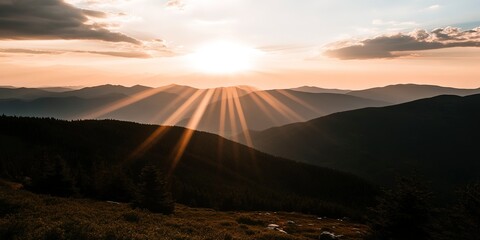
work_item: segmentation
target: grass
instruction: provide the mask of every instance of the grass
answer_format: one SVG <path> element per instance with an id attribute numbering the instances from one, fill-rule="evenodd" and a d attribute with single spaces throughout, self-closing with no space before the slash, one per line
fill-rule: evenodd
<path id="1" fill-rule="evenodd" d="M 22 190 L 14 189 L 5 185 L 0 187 L 0 239 L 73 239 L 77 240 L 88 239 L 172 239 L 176 240 L 189 239 L 217 239 L 221 240 L 248 239 L 274 240 L 317 239 L 322 231 L 328 231 L 343 235 L 343 239 L 363 239 L 369 229 L 364 225 L 333 219 L 317 219 L 317 216 L 280 212 L 220 212 L 209 209 L 193 208 L 182 205 L 176 205 L 175 214 L 168 216 L 131 208 L 128 204 L 97 201 L 85 199 L 61 198 L 35 194 Z M 268 224 L 276 224 L 288 234 L 275 230 L 271 230 L 266 228 Z"/>

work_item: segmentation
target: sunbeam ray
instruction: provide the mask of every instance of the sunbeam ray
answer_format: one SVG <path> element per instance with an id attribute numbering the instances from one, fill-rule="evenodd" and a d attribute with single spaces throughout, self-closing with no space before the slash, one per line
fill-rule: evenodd
<path id="1" fill-rule="evenodd" d="M 186 111 L 196 99 L 200 97 L 205 91 L 203 90 L 198 90 L 181 105 L 175 113 L 174 113 L 166 120 L 162 126 L 160 126 L 141 144 L 135 149 L 131 155 L 131 157 L 137 157 L 143 153 L 151 147 L 160 137 L 164 135 L 169 128 L 164 125 L 174 125 L 179 118 L 184 115 Z"/>
<path id="2" fill-rule="evenodd" d="M 280 101 L 272 95 L 266 91 L 257 91 L 258 96 L 262 99 L 267 102 L 267 104 L 278 110 L 279 113 L 291 119 L 291 120 L 299 122 L 304 120 L 301 116 Z"/>
<path id="3" fill-rule="evenodd" d="M 252 147 L 254 146 L 250 137 L 249 129 L 248 128 L 247 123 L 243 109 L 243 108 L 239 99 L 238 93 L 235 89 L 233 92 L 232 90 L 233 98 L 233 99 L 238 117 L 239 118 L 240 126 L 242 129 L 243 137 L 244 135 L 247 146 Z M 237 134 L 239 133 L 234 133 Z"/>
<path id="4" fill-rule="evenodd" d="M 320 111 L 311 105 L 297 97 L 293 95 L 285 90 L 277 90 L 277 92 L 283 95 L 307 108 L 313 112 L 316 113 L 320 113 Z"/>
<path id="5" fill-rule="evenodd" d="M 96 112 L 89 113 L 81 117 L 83 119 L 93 119 L 98 118 L 112 112 L 130 105 L 140 101 L 172 87 L 171 85 L 167 85 L 169 86 L 165 86 L 146 90 L 133 95 L 126 98 L 110 104 L 100 109 L 95 111 Z"/>
<path id="6" fill-rule="evenodd" d="M 213 89 L 208 89 L 195 112 L 192 117 L 189 121 L 180 139 L 175 148 L 172 163 L 169 171 L 168 176 L 170 176 L 176 167 L 180 159 L 183 155 L 185 150 L 188 145 L 193 134 L 195 130 L 202 118 L 208 105 L 210 102 L 213 95 L 214 91 Z"/>

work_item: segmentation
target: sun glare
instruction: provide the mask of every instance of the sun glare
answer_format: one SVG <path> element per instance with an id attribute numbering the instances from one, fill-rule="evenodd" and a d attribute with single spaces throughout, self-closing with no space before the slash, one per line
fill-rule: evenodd
<path id="1" fill-rule="evenodd" d="M 193 66 L 196 69 L 203 72 L 216 74 L 235 73 L 245 71 L 252 69 L 255 58 L 259 51 L 253 48 L 230 42 L 215 42 L 202 46 L 189 56 Z"/>

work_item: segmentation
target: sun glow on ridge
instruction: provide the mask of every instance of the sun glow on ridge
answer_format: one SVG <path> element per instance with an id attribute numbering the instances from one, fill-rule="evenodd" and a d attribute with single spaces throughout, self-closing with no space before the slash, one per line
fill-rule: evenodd
<path id="1" fill-rule="evenodd" d="M 259 54 L 259 50 L 236 43 L 224 41 L 219 41 L 217 42 L 213 42 L 202 46 L 189 56 L 189 59 L 195 69 L 202 72 L 214 74 L 224 74 L 235 73 L 249 70 L 253 68 L 255 57 Z"/>

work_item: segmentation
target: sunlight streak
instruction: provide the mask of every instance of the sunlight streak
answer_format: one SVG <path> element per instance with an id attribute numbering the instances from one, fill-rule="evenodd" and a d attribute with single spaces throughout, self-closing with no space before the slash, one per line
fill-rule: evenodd
<path id="1" fill-rule="evenodd" d="M 176 149 L 174 155 L 171 167 L 168 176 L 171 176 L 178 162 L 183 155 L 185 150 L 186 149 L 195 130 L 202 118 L 208 105 L 210 102 L 213 95 L 214 91 L 213 89 L 208 89 L 200 104 L 196 110 L 192 117 L 189 121 L 177 145 L 174 149 Z"/>
<path id="2" fill-rule="evenodd" d="M 285 96 L 299 104 L 307 108 L 313 112 L 316 113 L 320 113 L 320 111 L 311 105 L 297 97 L 293 95 L 285 90 L 277 90 L 277 92 Z"/>
<path id="3" fill-rule="evenodd" d="M 225 89 L 222 89 L 221 92 L 220 107 L 219 134 L 220 136 L 224 136 L 225 132 L 226 111 L 227 103 L 227 93 Z M 219 139 L 217 153 L 217 159 L 220 160 L 220 158 L 223 152 L 223 143 L 224 139 L 223 137 Z"/>
<path id="4" fill-rule="evenodd" d="M 166 106 L 158 113 L 150 119 L 150 122 L 156 122 L 160 120 L 164 114 L 170 110 L 182 101 L 187 102 L 188 100 L 187 96 L 192 96 L 192 95 L 195 91 L 199 91 L 200 90 L 192 89 L 187 89 L 186 91 L 179 93 L 177 98 Z M 186 111 L 187 111 L 194 107 L 192 102 L 192 105 L 190 105 Z M 166 123 L 168 119 L 167 119 L 161 124 L 165 124 L 165 121 Z M 171 119 L 170 122 L 172 121 Z"/>
<path id="5" fill-rule="evenodd" d="M 160 92 L 168 89 L 172 87 L 171 85 L 167 85 L 169 86 L 165 86 L 157 88 L 149 89 L 120 100 L 102 108 L 92 113 L 84 115 L 81 119 L 93 119 L 98 118 L 112 112 L 130 105 L 140 101 L 156 94 Z"/>
<path id="6" fill-rule="evenodd" d="M 238 93 L 235 89 L 232 94 L 233 94 L 233 98 L 236 109 L 237 114 L 239 118 L 240 125 L 242 129 L 243 136 L 245 136 L 245 139 L 247 146 L 252 147 L 254 146 L 250 137 L 249 129 L 248 128 L 247 123 L 240 100 L 239 99 Z M 239 134 L 237 133 L 236 133 L 234 134 Z"/>
<path id="7" fill-rule="evenodd" d="M 278 110 L 279 113 L 289 118 L 294 121 L 299 122 L 306 120 L 304 119 L 298 114 L 287 106 L 281 102 L 276 98 L 266 91 L 256 91 L 257 95 L 271 106 Z"/>
<path id="8" fill-rule="evenodd" d="M 170 127 L 164 126 L 159 126 L 140 146 L 135 149 L 131 156 L 133 157 L 137 157 L 142 154 L 152 146 L 157 140 L 163 136 Z M 196 99 L 200 97 L 204 92 L 204 90 L 198 90 L 178 108 L 178 110 L 174 113 L 165 121 L 163 125 L 174 125 L 175 120 L 177 120 L 184 115 L 186 111 Z"/>
<path id="9" fill-rule="evenodd" d="M 264 102 L 259 96 L 258 97 L 256 92 L 252 92 L 252 93 L 246 96 L 250 97 L 253 100 L 256 105 L 257 106 L 266 114 L 268 118 L 274 122 L 275 124 L 279 124 L 278 120 L 273 115 L 271 109 L 268 109 L 267 104 L 266 106 Z"/>
<path id="10" fill-rule="evenodd" d="M 227 107 L 229 115 L 230 123 L 230 133 L 235 133 L 237 132 L 237 128 L 235 116 L 234 102 L 233 102 L 231 90 L 229 88 L 227 91 L 226 89 L 227 95 Z M 232 137 L 234 141 L 238 142 L 238 139 L 237 134 L 233 134 Z"/>

